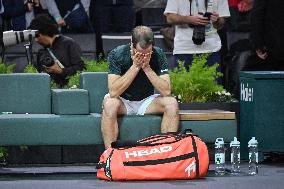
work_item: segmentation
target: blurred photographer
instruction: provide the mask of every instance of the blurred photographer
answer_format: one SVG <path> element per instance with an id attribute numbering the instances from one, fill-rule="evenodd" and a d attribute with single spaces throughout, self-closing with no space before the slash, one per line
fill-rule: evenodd
<path id="1" fill-rule="evenodd" d="M 59 34 L 58 28 L 56 23 L 50 18 L 44 15 L 40 15 L 35 18 L 30 24 L 29 29 L 38 30 L 38 33 L 34 40 L 45 48 L 38 52 L 37 61 L 37 68 L 39 72 L 44 71 L 50 74 L 51 78 L 61 87 L 68 83 L 67 77 L 73 75 L 78 71 L 84 69 L 84 63 L 81 57 L 82 56 L 80 47 L 74 40 L 68 37 Z"/>
<path id="2" fill-rule="evenodd" d="M 175 56 L 175 64 L 177 67 L 177 61 L 179 60 L 184 61 L 185 66 L 189 71 L 192 60 L 192 56 L 195 54 L 212 53 L 209 57 L 207 61 L 207 65 L 212 65 L 217 62 L 220 63 L 220 58 L 219 51 L 221 48 L 221 41 L 219 35 L 217 34 L 217 30 L 222 28 L 225 23 L 225 18 L 230 16 L 227 0 L 168 0 L 166 8 L 164 13 L 166 17 L 169 24 L 175 25 L 175 29 L 174 48 L 173 53 Z"/>

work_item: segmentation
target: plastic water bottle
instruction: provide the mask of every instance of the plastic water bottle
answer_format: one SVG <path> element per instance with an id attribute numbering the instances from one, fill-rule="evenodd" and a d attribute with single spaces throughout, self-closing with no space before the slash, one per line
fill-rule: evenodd
<path id="1" fill-rule="evenodd" d="M 252 139 L 248 142 L 249 154 L 249 173 L 250 175 L 254 175 L 258 174 L 258 143 L 256 139 L 254 138 L 256 137 L 252 137 Z"/>
<path id="2" fill-rule="evenodd" d="M 216 175 L 224 175 L 225 173 L 225 151 L 223 138 L 217 138 L 215 142 L 215 163 L 216 167 L 215 172 Z"/>
<path id="3" fill-rule="evenodd" d="M 240 143 L 237 139 L 237 137 L 234 137 L 234 138 L 233 142 L 232 140 L 230 144 L 231 152 L 231 173 L 234 174 L 239 174 L 240 172 Z"/>

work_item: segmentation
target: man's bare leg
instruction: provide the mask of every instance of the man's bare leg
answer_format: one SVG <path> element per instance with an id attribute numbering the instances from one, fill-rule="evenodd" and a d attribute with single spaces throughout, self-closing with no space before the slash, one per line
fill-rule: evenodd
<path id="1" fill-rule="evenodd" d="M 178 104 L 175 98 L 173 97 L 158 97 L 156 98 L 155 98 L 147 109 L 145 113 L 146 114 L 156 114 L 163 113 L 163 116 L 161 126 L 161 132 L 163 133 L 170 132 L 174 132 L 178 131 L 179 123 L 179 113 Z"/>
<path id="2" fill-rule="evenodd" d="M 118 126 L 117 118 L 118 114 L 126 114 L 126 109 L 122 102 L 119 98 L 114 98 L 108 97 L 104 99 L 103 104 L 103 108 L 101 124 L 101 129 L 105 148 L 108 148 L 111 144 L 112 142 L 117 140 L 119 131 Z"/>

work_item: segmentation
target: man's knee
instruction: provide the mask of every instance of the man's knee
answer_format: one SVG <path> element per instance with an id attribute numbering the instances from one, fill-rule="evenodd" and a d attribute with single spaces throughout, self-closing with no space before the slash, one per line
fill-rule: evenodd
<path id="1" fill-rule="evenodd" d="M 114 98 L 108 97 L 104 99 L 103 104 L 103 110 L 104 114 L 106 114 L 108 116 L 116 116 L 119 108 L 121 104 L 120 100 L 118 98 Z"/>
<path id="2" fill-rule="evenodd" d="M 173 97 L 165 97 L 164 102 L 165 100 L 165 111 L 168 113 L 177 114 L 178 112 L 178 104 L 177 100 Z"/>

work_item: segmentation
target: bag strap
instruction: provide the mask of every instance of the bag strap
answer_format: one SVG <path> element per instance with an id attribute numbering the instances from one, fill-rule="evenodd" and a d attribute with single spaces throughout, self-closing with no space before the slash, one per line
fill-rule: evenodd
<path id="1" fill-rule="evenodd" d="M 113 180 L 112 177 L 110 165 L 111 165 L 111 160 L 114 150 L 112 150 L 106 161 L 107 162 L 100 162 L 95 165 L 97 169 L 99 169 L 103 168 L 106 176 L 107 177 L 112 181 Z"/>
<path id="2" fill-rule="evenodd" d="M 171 144 L 175 142 L 179 141 L 183 138 L 180 137 L 176 137 L 176 140 L 169 142 L 153 143 L 146 143 L 148 142 L 142 143 L 134 141 L 118 141 L 120 140 L 111 143 L 111 147 L 114 148 L 118 149 L 119 148 L 127 148 L 139 146 L 153 146 L 167 144 Z M 157 141 L 159 141 L 158 139 Z"/>
<path id="3" fill-rule="evenodd" d="M 200 177 L 199 168 L 199 159 L 198 154 L 197 147 L 195 139 L 193 135 L 191 135 L 193 148 L 193 151 L 196 162 L 196 177 L 199 178 Z"/>
<path id="4" fill-rule="evenodd" d="M 171 132 L 157 135 L 151 136 L 141 140 L 137 141 L 132 141 L 130 140 L 126 141 L 122 141 L 118 140 L 114 142 L 111 143 L 111 147 L 114 148 L 118 149 L 119 148 L 127 148 L 139 146 L 153 146 L 167 144 L 171 144 L 175 142 L 179 141 L 183 138 L 191 136 L 198 136 L 193 134 L 191 129 L 186 129 L 181 132 Z M 170 138 L 173 137 L 176 139 L 174 141 L 166 142 L 162 142 L 158 143 L 158 141 L 168 138 Z M 150 142 L 146 142 L 147 140 L 151 140 Z"/>
<path id="5" fill-rule="evenodd" d="M 192 16 L 192 10 L 191 12 L 192 8 L 192 0 L 189 0 L 190 4 L 190 16 Z M 208 0 L 204 0 L 206 10 L 207 12 L 208 4 Z M 199 8 L 198 0 L 195 0 L 197 9 L 200 9 Z M 198 11 L 199 11 L 200 10 L 198 10 Z"/>

